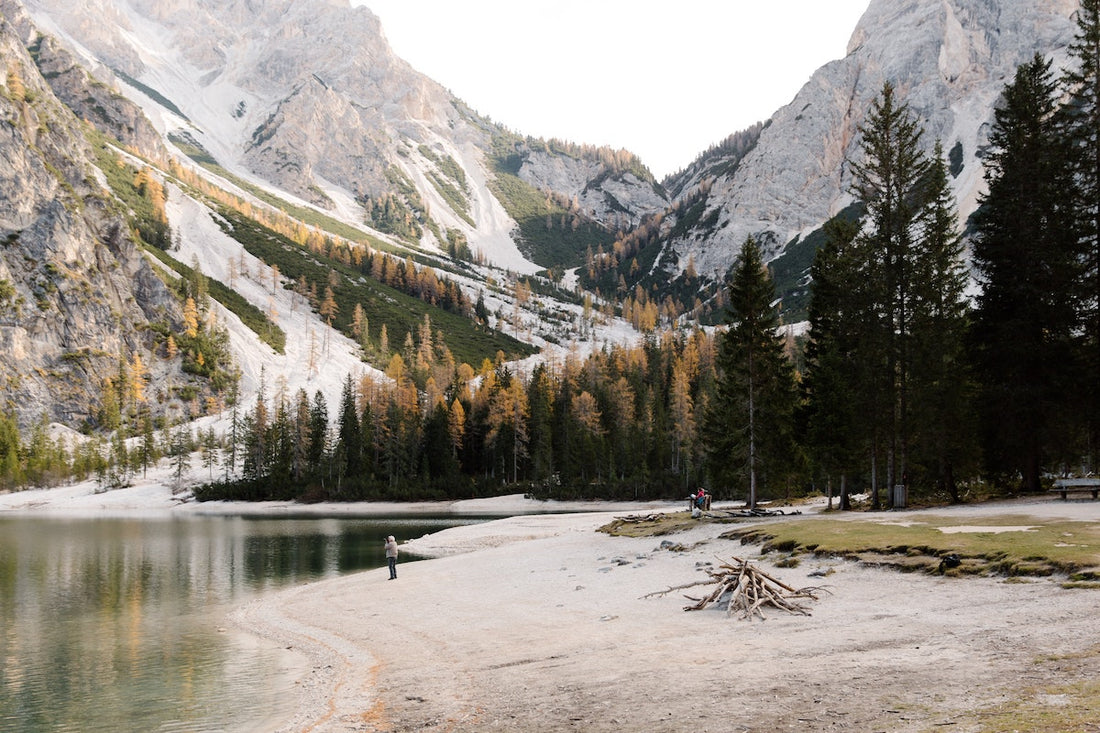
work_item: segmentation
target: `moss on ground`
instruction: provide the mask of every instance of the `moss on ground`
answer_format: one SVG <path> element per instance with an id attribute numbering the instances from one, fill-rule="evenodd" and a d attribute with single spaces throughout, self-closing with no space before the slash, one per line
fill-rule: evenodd
<path id="1" fill-rule="evenodd" d="M 755 519 L 707 516 L 693 520 L 687 511 L 619 518 L 599 530 L 611 535 L 638 537 L 667 535 L 698 526 L 700 522 L 743 524 L 722 534 L 722 538 L 761 545 L 763 552 L 839 557 L 911 572 L 941 573 L 948 576 L 995 575 L 1018 578 L 1068 575 L 1067 588 L 1100 588 L 1100 523 L 1056 520 L 1009 514 L 981 518 L 981 526 L 969 526 L 974 519 L 921 513 L 890 515 L 870 513 L 831 518 Z"/>
<path id="2" fill-rule="evenodd" d="M 981 518 L 981 527 L 968 526 L 972 519 L 919 514 L 886 517 L 869 514 L 865 516 L 827 519 L 771 521 L 729 531 L 723 537 L 747 543 L 760 543 L 764 552 L 797 552 L 841 557 L 906 570 L 920 570 L 958 576 L 971 574 L 1036 577 L 1064 574 L 1079 582 L 1100 580 L 1100 523 L 1045 519 L 1018 515 L 1003 515 Z"/>

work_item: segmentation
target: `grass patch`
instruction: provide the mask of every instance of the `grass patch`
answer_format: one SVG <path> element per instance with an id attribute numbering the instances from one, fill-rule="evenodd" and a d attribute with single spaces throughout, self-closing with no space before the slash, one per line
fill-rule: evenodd
<path id="1" fill-rule="evenodd" d="M 1094 581 L 1070 580 L 1061 584 L 1062 589 L 1077 589 L 1100 590 L 1100 581 Z"/>
<path id="2" fill-rule="evenodd" d="M 1032 517 L 1008 515 L 983 518 L 981 527 L 968 527 L 965 518 L 913 514 L 905 516 L 905 523 L 885 520 L 881 517 L 779 521 L 736 529 L 723 534 L 723 538 L 761 543 L 763 552 L 799 552 L 842 557 L 911 571 L 942 572 L 947 575 L 973 574 L 1036 577 L 1058 574 L 1073 574 L 1076 582 L 1091 582 L 1100 576 L 1100 526 L 1094 523 L 1044 520 Z M 955 556 L 957 563 L 945 564 L 947 556 Z"/>
<path id="3" fill-rule="evenodd" d="M 630 537 L 638 538 L 643 537 L 653 537 L 667 535 L 697 527 L 701 521 L 718 522 L 722 523 L 731 522 L 736 520 L 692 519 L 690 512 L 684 511 L 650 515 L 643 518 L 620 517 L 596 530 L 613 536 Z"/>
<path id="4" fill-rule="evenodd" d="M 206 170 L 248 192 L 257 198 L 303 223 L 352 242 L 367 244 L 382 251 L 399 252 L 397 248 L 357 228 L 309 207 L 293 204 L 235 175 L 223 167 L 200 145 L 188 135 L 171 134 L 168 138 L 178 149 Z"/>
<path id="5" fill-rule="evenodd" d="M 522 145 L 522 138 L 500 132 L 494 137 L 492 161 L 493 174 L 488 186 L 508 213 L 518 223 L 520 248 L 531 260 L 546 268 L 560 267 L 567 268 L 583 265 L 588 250 L 595 252 L 601 248 L 610 252 L 615 238 L 614 234 L 579 212 L 572 212 L 553 197 L 522 180 L 518 174 L 524 161 L 518 150 Z"/>
<path id="6" fill-rule="evenodd" d="M 190 122 L 186 115 L 182 112 L 176 104 L 157 90 L 152 88 L 127 74 L 117 67 L 111 67 L 114 74 L 125 81 L 128 84 L 146 95 L 166 109 L 170 111 L 186 121 Z"/>

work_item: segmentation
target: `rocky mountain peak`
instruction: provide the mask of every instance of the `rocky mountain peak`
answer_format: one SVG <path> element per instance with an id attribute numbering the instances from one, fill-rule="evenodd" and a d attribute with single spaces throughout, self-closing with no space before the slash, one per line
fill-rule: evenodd
<path id="1" fill-rule="evenodd" d="M 1037 52 L 1057 53 L 1073 38 L 1072 14 L 1078 4 L 1073 0 L 1040 0 L 1023 3 L 1005 3 L 992 0 L 873 0 L 853 33 L 846 57 L 821 67 L 787 105 L 776 112 L 751 151 L 733 173 L 715 179 L 706 205 L 714 226 L 693 229 L 670 245 L 671 259 L 681 271 L 692 257 L 699 272 L 724 274 L 748 235 L 756 236 L 770 257 L 778 256 L 793 238 L 808 234 L 851 202 L 846 161 L 859 154 L 859 124 L 886 80 L 893 84 L 925 128 L 924 143 L 930 152 L 937 139 L 947 151 L 954 151 L 954 185 L 962 221 L 973 211 L 983 182 L 979 154 L 985 144 L 994 102 L 1017 65 Z"/>

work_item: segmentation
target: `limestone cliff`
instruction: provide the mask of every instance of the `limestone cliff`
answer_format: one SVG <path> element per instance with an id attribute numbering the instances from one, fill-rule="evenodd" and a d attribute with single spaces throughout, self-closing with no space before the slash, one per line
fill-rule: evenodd
<path id="1" fill-rule="evenodd" d="M 136 353 L 149 362 L 147 344 L 149 322 L 179 319 L 175 300 L 141 255 L 105 190 L 85 136 L 87 129 L 56 97 L 25 48 L 25 40 L 8 21 L 8 6 L 0 20 L 0 55 L 7 65 L 0 79 L 0 351 L 0 409 L 14 410 L 23 425 L 42 416 L 74 426 L 94 419 L 104 378 L 117 373 L 119 355 L 128 360 Z M 154 364 L 149 374 L 156 380 L 175 367 Z"/>
<path id="2" fill-rule="evenodd" d="M 666 257 L 676 275 L 693 258 L 698 271 L 725 273 L 749 234 L 761 241 L 769 256 L 777 256 L 792 238 L 812 231 L 851 202 L 847 161 L 860 154 L 858 126 L 886 80 L 892 82 L 925 129 L 923 143 L 930 152 L 937 139 L 952 156 L 953 183 L 963 221 L 973 211 L 982 186 L 981 151 L 985 145 L 995 101 L 1017 66 L 1038 51 L 1059 58 L 1073 35 L 1071 16 L 1078 3 L 1074 0 L 1030 0 L 1021 3 L 996 0 L 873 0 L 853 33 L 846 57 L 823 66 L 786 106 L 777 111 L 752 150 L 733 171 L 713 178 L 703 219 L 711 225 L 695 227 L 667 244 Z M 704 172 L 682 188 L 688 191 L 706 179 Z"/>
<path id="3" fill-rule="evenodd" d="M 416 71 L 391 51 L 377 17 L 364 7 L 353 8 L 344 0 L 282 0 L 260 3 L 237 0 L 154 0 L 134 4 L 123 0 L 24 0 L 35 18 L 81 53 L 115 70 L 165 135 L 178 134 L 196 142 L 224 167 L 328 210 L 348 212 L 357 203 L 359 222 L 379 226 L 369 215 L 371 203 L 392 195 L 400 199 L 419 223 L 420 246 L 443 247 L 443 231 L 459 230 L 481 257 L 493 263 L 497 243 L 514 238 L 519 227 L 503 211 L 489 184 L 499 170 L 493 159 L 493 139 L 503 129 L 470 110 L 440 85 Z M 521 177 L 536 188 L 577 203 L 584 215 L 604 224 L 631 223 L 667 205 L 649 174 L 615 171 L 614 175 L 571 155 L 528 155 Z M 456 187 L 440 181 L 440 161 L 462 172 Z M 408 239 L 409 233 L 382 229 L 382 233 Z"/>

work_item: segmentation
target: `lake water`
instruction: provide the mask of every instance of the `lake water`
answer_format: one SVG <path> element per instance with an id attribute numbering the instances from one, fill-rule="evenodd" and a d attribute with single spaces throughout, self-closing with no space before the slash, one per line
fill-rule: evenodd
<path id="1" fill-rule="evenodd" d="M 187 731 L 259 731 L 292 714 L 291 676 L 286 653 L 267 642 L 226 627 L 225 613 L 265 590 L 384 565 L 383 537 L 393 533 L 399 541 L 476 520 L 386 517 L 369 519 L 202 517 L 151 519 L 60 519 L 22 516 L 0 518 L 0 731 L 26 733 L 50 732 Z"/>

